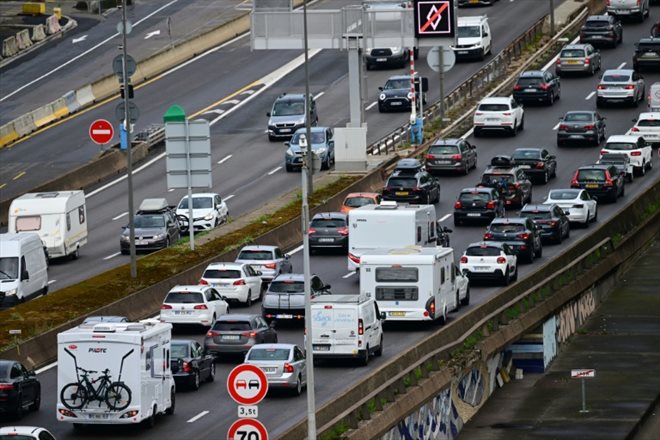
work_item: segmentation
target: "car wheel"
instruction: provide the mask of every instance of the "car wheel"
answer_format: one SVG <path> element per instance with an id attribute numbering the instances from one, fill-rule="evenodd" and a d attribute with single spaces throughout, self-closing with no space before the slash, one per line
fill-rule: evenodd
<path id="1" fill-rule="evenodd" d="M 41 389 L 37 390 L 37 395 L 32 403 L 29 408 L 32 411 L 38 411 L 40 407 L 41 401 Z"/>
<path id="2" fill-rule="evenodd" d="M 468 285 L 467 289 L 465 299 L 464 297 L 461 301 L 461 305 L 463 306 L 465 306 L 469 305 L 470 301 L 470 290 Z"/>
<path id="3" fill-rule="evenodd" d="M 570 230 L 571 232 L 570 224 L 566 229 L 566 234 L 565 232 L 564 238 L 566 239 L 570 238 Z"/>
<path id="4" fill-rule="evenodd" d="M 195 371 L 191 382 L 191 389 L 195 391 L 199 390 L 200 386 L 200 376 L 199 371 Z"/>
<path id="5" fill-rule="evenodd" d="M 602 108 L 604 105 L 603 101 L 597 98 L 596 101 L 596 107 L 598 108 Z"/>
<path id="6" fill-rule="evenodd" d="M 595 74 L 595 70 L 596 70 L 594 65 L 592 62 L 590 70 L 590 76 L 594 76 Z"/>
<path id="7" fill-rule="evenodd" d="M 639 169 L 638 174 L 641 176 L 645 176 L 646 172 L 646 164 L 643 162 L 642 166 Z"/>
<path id="8" fill-rule="evenodd" d="M 154 404 L 152 415 L 144 421 L 145 426 L 147 429 L 151 429 L 155 427 L 156 423 L 157 410 L 157 406 L 155 405 Z"/>
<path id="9" fill-rule="evenodd" d="M 13 416 L 15 420 L 19 420 L 23 417 L 24 413 L 23 402 L 22 395 L 19 394 L 16 399 L 17 405 L 17 406 L 13 413 Z"/>
<path id="10" fill-rule="evenodd" d="M 548 105 L 552 106 L 554 103 L 555 97 L 553 92 L 551 90 L 551 92 L 547 100 L 548 104 Z"/>
<path id="11" fill-rule="evenodd" d="M 462 225 L 462 221 L 459 219 L 455 217 L 454 218 L 453 223 L 455 227 L 457 227 L 461 225 Z"/>
<path id="12" fill-rule="evenodd" d="M 482 129 L 477 127 L 475 127 L 473 133 L 475 138 L 480 137 L 482 134 Z"/>
<path id="13" fill-rule="evenodd" d="M 216 369 L 215 362 L 211 362 L 209 373 L 209 375 L 207 379 L 207 382 L 213 382 L 215 379 Z"/>
<path id="14" fill-rule="evenodd" d="M 170 407 L 165 410 L 165 414 L 168 415 L 173 415 L 175 411 L 176 405 L 176 399 L 174 389 L 172 389 L 171 392 L 171 403 Z"/>
<path id="15" fill-rule="evenodd" d="M 560 227 L 556 238 L 557 244 L 561 244 L 563 240 L 564 236 L 564 234 L 561 229 L 561 225 Z"/>
<path id="16" fill-rule="evenodd" d="M 510 274 L 508 268 L 507 268 L 504 275 L 503 274 L 502 283 L 504 286 L 508 286 L 509 285 L 511 280 L 510 278 Z"/>
<path id="17" fill-rule="evenodd" d="M 382 335 L 381 335 L 379 344 L 378 349 L 377 348 L 374 352 L 374 355 L 378 357 L 382 356 L 383 352 L 383 345 L 384 339 Z"/>
<path id="18" fill-rule="evenodd" d="M 168 236 L 166 239 L 166 242 L 165 247 L 168 248 L 170 247 L 170 240 Z"/>
<path id="19" fill-rule="evenodd" d="M 464 175 L 468 175 L 470 170 L 470 167 L 468 162 L 466 162 L 464 167 L 463 172 Z"/>
<path id="20" fill-rule="evenodd" d="M 455 302 L 455 308 L 451 311 L 453 312 L 457 312 L 459 311 L 460 303 L 460 294 L 459 290 L 456 291 Z"/>
<path id="21" fill-rule="evenodd" d="M 268 140 L 271 142 L 277 141 L 277 138 L 271 135 L 268 135 Z"/>
<path id="22" fill-rule="evenodd" d="M 367 366 L 369 362 L 369 351 L 370 349 L 368 345 L 367 345 L 365 349 L 361 355 L 360 360 L 360 364 L 363 366 Z"/>
<path id="23" fill-rule="evenodd" d="M 286 172 L 293 172 L 293 167 L 291 165 L 287 164 L 286 163 L 285 168 Z"/>
<path id="24" fill-rule="evenodd" d="M 77 246 L 75 250 L 71 255 L 71 259 L 73 260 L 77 260 L 79 257 L 79 249 Z"/>
<path id="25" fill-rule="evenodd" d="M 549 175 L 547 171 L 548 170 L 546 170 L 543 175 L 543 178 L 542 182 L 544 185 L 548 183 L 549 179 Z"/>
<path id="26" fill-rule="evenodd" d="M 598 209 L 597 206 L 593 217 L 591 221 L 594 222 L 596 222 L 598 218 Z"/>
<path id="27" fill-rule="evenodd" d="M 247 307 L 251 307 L 252 303 L 252 297 L 251 288 L 248 292 L 246 301 L 245 301 L 244 305 Z"/>
<path id="28" fill-rule="evenodd" d="M 535 256 L 535 252 L 532 248 L 532 250 L 530 250 L 527 256 L 527 262 L 531 264 L 532 263 L 534 262 Z"/>
<path id="29" fill-rule="evenodd" d="M 294 389 L 293 390 L 293 394 L 297 396 L 300 396 L 302 393 L 302 381 L 300 376 L 298 376 L 296 381 L 296 385 Z"/>
<path id="30" fill-rule="evenodd" d="M 524 129 L 525 120 L 524 119 L 524 114 L 521 120 L 519 128 L 518 126 L 518 131 L 523 131 Z"/>
<path id="31" fill-rule="evenodd" d="M 537 252 L 535 253 L 535 257 L 537 258 L 541 258 L 543 254 L 543 249 L 542 245 L 540 245 Z"/>
<path id="32" fill-rule="evenodd" d="M 514 281 L 514 282 L 518 280 L 518 272 L 519 274 L 518 270 L 517 266 L 516 266 L 513 277 L 512 276 L 512 281 Z"/>
<path id="33" fill-rule="evenodd" d="M 564 147 L 564 142 L 558 139 L 557 140 L 557 147 L 560 148 Z"/>

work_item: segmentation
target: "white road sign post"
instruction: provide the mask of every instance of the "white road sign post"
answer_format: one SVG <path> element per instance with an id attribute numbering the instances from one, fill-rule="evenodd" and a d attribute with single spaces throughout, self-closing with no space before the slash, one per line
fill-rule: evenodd
<path id="1" fill-rule="evenodd" d="M 571 378 L 576 379 L 581 379 L 582 404 L 582 408 L 579 413 L 587 413 L 589 412 L 586 407 L 586 387 L 585 378 L 595 378 L 595 369 L 575 369 L 571 371 Z"/>
<path id="2" fill-rule="evenodd" d="M 258 416 L 258 408 L 257 404 L 265 397 L 268 391 L 268 382 L 266 374 L 259 367 L 249 364 L 241 364 L 232 369 L 228 376 L 226 384 L 229 395 L 238 405 L 238 414 L 239 420 L 233 423 L 229 429 L 227 435 L 227 440 L 268 440 L 268 433 L 263 424 L 256 419 Z"/>

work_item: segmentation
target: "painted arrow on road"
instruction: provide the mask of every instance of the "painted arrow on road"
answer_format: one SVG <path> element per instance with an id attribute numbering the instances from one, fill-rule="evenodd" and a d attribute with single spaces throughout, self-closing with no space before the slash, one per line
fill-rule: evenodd
<path id="1" fill-rule="evenodd" d="M 148 39 L 152 37 L 153 36 L 160 35 L 160 30 L 154 30 L 156 31 L 149 32 L 145 37 L 145 39 Z"/>
<path id="2" fill-rule="evenodd" d="M 72 39 L 72 43 L 74 44 L 86 40 L 86 39 L 88 35 L 86 34 L 82 36 L 81 37 Z"/>

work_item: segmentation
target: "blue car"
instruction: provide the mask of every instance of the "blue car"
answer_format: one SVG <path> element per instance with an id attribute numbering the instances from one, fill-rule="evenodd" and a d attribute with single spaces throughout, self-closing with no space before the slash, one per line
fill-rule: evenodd
<path id="1" fill-rule="evenodd" d="M 316 153 L 319 157 L 321 162 L 321 169 L 328 169 L 333 165 L 335 161 L 334 142 L 332 129 L 327 127 L 311 127 L 311 141 L 312 151 Z M 300 128 L 294 134 L 290 142 L 285 142 L 285 145 L 288 147 L 285 154 L 285 167 L 287 172 L 291 172 L 302 167 L 302 156 L 299 143 L 301 136 L 306 134 L 306 128 Z"/>

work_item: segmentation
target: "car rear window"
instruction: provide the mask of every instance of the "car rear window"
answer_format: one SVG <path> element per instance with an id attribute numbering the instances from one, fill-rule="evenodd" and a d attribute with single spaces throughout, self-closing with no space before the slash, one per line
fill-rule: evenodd
<path id="1" fill-rule="evenodd" d="M 496 247 L 486 246 L 475 246 L 467 248 L 466 253 L 467 256 L 499 256 L 501 253 L 501 249 Z"/>
<path id="2" fill-rule="evenodd" d="M 237 260 L 273 260 L 273 256 L 271 251 L 257 250 L 244 250 L 239 253 Z"/>
<path id="3" fill-rule="evenodd" d="M 310 226 L 317 228 L 341 228 L 346 226 L 346 222 L 342 219 L 312 219 Z"/>
<path id="4" fill-rule="evenodd" d="M 416 178 L 394 177 L 389 179 L 387 186 L 392 187 L 413 188 L 417 186 L 417 182 Z"/>
<path id="5" fill-rule="evenodd" d="M 503 233 L 512 233 L 521 232 L 525 230 L 525 225 L 521 224 L 513 223 L 499 223 L 497 224 L 493 224 L 489 227 L 490 232 Z"/>
<path id="6" fill-rule="evenodd" d="M 572 200 L 579 196 L 579 191 L 576 191 L 566 190 L 564 191 L 551 191 L 550 194 L 550 198 L 556 200 Z"/>
<path id="7" fill-rule="evenodd" d="M 5 380 L 9 378 L 9 373 L 11 365 L 9 362 L 5 362 L 1 364 L 0 365 L 0 380 Z"/>
<path id="8" fill-rule="evenodd" d="M 458 154 L 459 152 L 458 146 L 454 145 L 433 145 L 429 148 L 428 153 L 431 154 L 439 155 L 448 154 Z"/>
<path id="9" fill-rule="evenodd" d="M 660 119 L 642 119 L 637 122 L 637 126 L 642 127 L 660 127 Z"/>
<path id="10" fill-rule="evenodd" d="M 590 113 L 569 113 L 564 117 L 564 121 L 567 122 L 591 122 L 593 119 L 593 115 Z"/>
<path id="11" fill-rule="evenodd" d="M 637 47 L 636 51 L 644 53 L 645 52 L 660 52 L 660 44 L 656 43 L 646 42 L 640 42 Z"/>
<path id="12" fill-rule="evenodd" d="M 540 159 L 540 151 L 538 150 L 516 150 L 512 155 L 513 160 L 514 159 Z"/>
<path id="13" fill-rule="evenodd" d="M 216 321 L 214 324 L 212 329 L 218 331 L 241 331 L 252 330 L 250 322 L 246 321 L 234 320 L 229 321 Z"/>
<path id="14" fill-rule="evenodd" d="M 419 278 L 418 269 L 414 267 L 379 267 L 375 269 L 376 282 L 417 282 Z"/>
<path id="15" fill-rule="evenodd" d="M 196 303 L 202 303 L 204 302 L 202 293 L 196 292 L 181 292 L 175 291 L 173 292 L 169 292 L 164 302 L 167 303 L 181 304 Z"/>
<path id="16" fill-rule="evenodd" d="M 418 288 L 415 286 L 387 287 L 380 286 L 376 288 L 376 300 L 381 301 L 416 301 L 418 298 Z"/>
<path id="17" fill-rule="evenodd" d="M 216 279 L 237 279 L 242 277 L 240 270 L 217 269 L 208 269 L 203 273 L 203 278 Z"/>
<path id="18" fill-rule="evenodd" d="M 603 20 L 587 20 L 585 23 L 585 27 L 590 28 L 605 28 L 609 26 L 611 24 L 607 21 Z"/>
<path id="19" fill-rule="evenodd" d="M 584 50 L 580 49 L 566 49 L 561 52 L 560 58 L 580 58 L 585 57 L 585 55 Z"/>
<path id="20" fill-rule="evenodd" d="M 289 359 L 290 351 L 288 348 L 254 348 L 249 351 L 248 360 L 257 361 L 285 361 Z"/>
<path id="21" fill-rule="evenodd" d="M 608 142 L 610 143 L 606 143 L 605 148 L 609 150 L 632 150 L 637 149 L 637 145 L 633 143 L 617 142 Z"/>
<path id="22" fill-rule="evenodd" d="M 550 211 L 522 211 L 521 213 L 521 217 L 531 218 L 532 220 L 536 220 L 551 219 L 552 215 Z"/>
<path id="23" fill-rule="evenodd" d="M 494 181 L 497 181 L 497 183 L 500 183 L 503 179 L 509 184 L 513 183 L 514 178 L 515 177 L 509 174 L 484 174 L 482 177 L 482 183 L 489 184 L 490 184 Z"/>
<path id="24" fill-rule="evenodd" d="M 189 357 L 189 345 L 187 344 L 182 344 L 172 343 L 171 346 L 171 358 L 175 359 L 180 358 L 184 358 Z"/>
<path id="25" fill-rule="evenodd" d="M 630 78 L 630 75 L 624 74 L 608 74 L 603 76 L 603 82 L 629 82 Z"/>
<path id="26" fill-rule="evenodd" d="M 462 203 L 471 204 L 471 203 L 484 204 L 491 200 L 490 194 L 482 192 L 469 192 L 465 193 L 461 193 L 458 200 Z"/>
<path id="27" fill-rule="evenodd" d="M 525 77 L 523 78 L 519 78 L 517 84 L 524 87 L 527 86 L 531 86 L 540 84 L 544 82 L 542 77 Z"/>
<path id="28" fill-rule="evenodd" d="M 343 205 L 354 208 L 360 207 L 366 205 L 375 204 L 375 203 L 374 199 L 367 197 L 355 197 L 351 198 L 347 198 Z"/>
<path id="29" fill-rule="evenodd" d="M 35 437 L 34 437 L 30 435 L 16 435 L 13 434 L 9 435 L 0 435 L 0 440 L 35 440 Z"/>
<path id="30" fill-rule="evenodd" d="M 272 281 L 269 286 L 268 291 L 270 293 L 304 293 L 304 283 L 297 281 Z"/>
<path id="31" fill-rule="evenodd" d="M 480 104 L 478 108 L 479 111 L 490 111 L 499 112 L 511 110 L 508 104 L 501 104 L 487 103 L 483 103 L 485 104 Z"/>
<path id="32" fill-rule="evenodd" d="M 597 180 L 595 181 L 605 180 L 604 175 L 604 170 L 599 170 L 593 169 L 595 170 L 580 170 L 578 174 L 578 180 Z"/>

